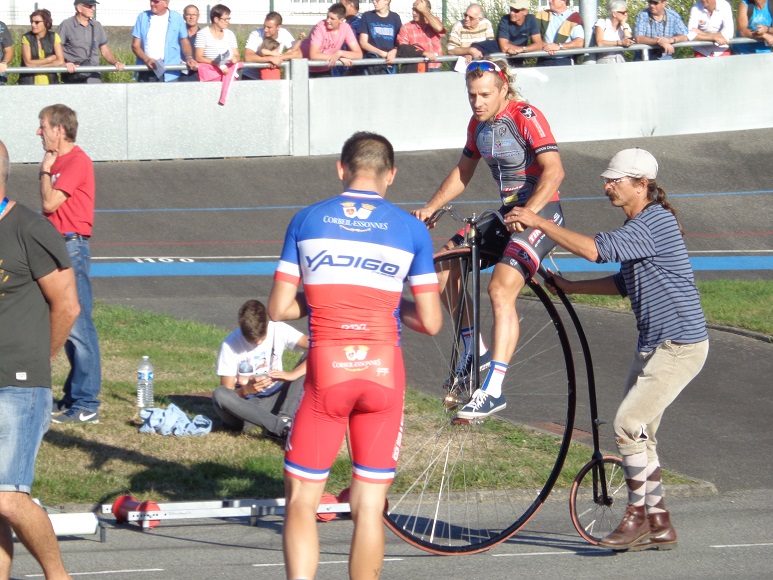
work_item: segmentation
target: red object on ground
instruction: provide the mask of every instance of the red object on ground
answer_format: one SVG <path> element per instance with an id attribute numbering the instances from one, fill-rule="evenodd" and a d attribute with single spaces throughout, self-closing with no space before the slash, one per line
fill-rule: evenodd
<path id="1" fill-rule="evenodd" d="M 320 521 L 326 522 L 336 518 L 338 514 L 335 512 L 327 512 L 323 513 L 317 513 L 316 516 Z M 337 497 L 331 494 L 323 494 L 320 503 L 323 504 L 336 504 L 340 502 Z"/>
<path id="2" fill-rule="evenodd" d="M 350 492 L 350 488 L 348 487 L 346 488 L 345 488 L 338 494 L 337 498 L 339 503 L 349 503 Z"/>
<path id="3" fill-rule="evenodd" d="M 159 511 L 160 507 L 154 502 L 150 501 L 140 502 L 132 496 L 123 495 L 117 498 L 112 507 L 112 512 L 117 522 L 122 524 L 128 522 L 128 513 L 134 511 L 146 512 L 153 511 Z M 152 520 L 148 522 L 148 527 L 155 528 L 160 524 L 160 520 Z M 138 521 L 138 525 L 142 526 L 142 522 Z"/>

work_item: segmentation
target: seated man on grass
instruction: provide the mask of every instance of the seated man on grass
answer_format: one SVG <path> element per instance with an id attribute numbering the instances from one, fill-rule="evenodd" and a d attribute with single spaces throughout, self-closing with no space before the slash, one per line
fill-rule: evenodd
<path id="1" fill-rule="evenodd" d="M 213 407 L 227 429 L 247 431 L 257 426 L 263 427 L 268 433 L 280 438 L 286 438 L 299 403 L 303 385 L 299 379 L 305 375 L 306 364 L 305 359 L 289 372 L 283 370 L 283 355 L 285 350 L 297 348 L 309 349 L 309 337 L 286 324 L 269 321 L 265 306 L 257 300 L 247 300 L 239 310 L 239 327 L 226 338 L 220 348 L 217 364 L 217 373 L 220 377 L 220 385 L 213 393 Z"/>

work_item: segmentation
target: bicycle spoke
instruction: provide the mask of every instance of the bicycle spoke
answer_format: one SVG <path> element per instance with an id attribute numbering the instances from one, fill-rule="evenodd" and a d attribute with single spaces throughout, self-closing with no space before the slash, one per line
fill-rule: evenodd
<path id="1" fill-rule="evenodd" d="M 561 323 L 544 291 L 535 298 L 519 298 L 518 311 L 523 321 L 518 349 L 502 386 L 509 407 L 494 416 L 461 424 L 451 424 L 456 410 L 467 402 L 476 386 L 474 378 L 450 388 L 458 398 L 457 408 L 446 408 L 443 380 L 455 372 L 463 347 L 459 328 L 472 319 L 469 284 L 466 279 L 445 296 L 463 302 L 444 319 L 444 327 L 431 346 L 416 334 L 404 335 L 408 383 L 423 394 L 407 397 L 403 443 L 396 479 L 390 491 L 386 524 L 396 533 L 415 546 L 437 553 L 469 553 L 485 550 L 505 540 L 527 522 L 542 505 L 560 470 L 571 433 L 574 408 L 574 375 L 571 352 Z M 437 264 L 439 270 L 468 271 L 469 250 L 452 252 L 446 263 Z M 481 328 L 488 347 L 492 319 L 489 301 L 484 292 L 481 308 Z"/>

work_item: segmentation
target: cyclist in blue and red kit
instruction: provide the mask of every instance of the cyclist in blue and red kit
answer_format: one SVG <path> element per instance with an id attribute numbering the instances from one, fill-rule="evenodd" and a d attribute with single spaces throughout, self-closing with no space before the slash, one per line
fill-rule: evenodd
<path id="1" fill-rule="evenodd" d="M 458 162 L 426 205 L 412 214 L 424 222 L 437 210 L 461 194 L 471 179 L 481 157 L 488 164 L 499 189 L 502 206 L 499 212 L 505 215 L 518 207 L 526 207 L 559 225 L 563 224 L 558 188 L 565 174 L 557 146 L 547 121 L 538 109 L 519 99 L 505 61 L 480 60 L 469 63 L 466 73 L 468 97 L 473 114 L 468 127 L 467 142 Z M 493 311 L 493 322 L 491 348 L 487 350 L 481 338 L 472 336 L 471 321 L 465 319 L 462 334 L 465 350 L 457 369 L 457 380 L 465 380 L 464 375 L 470 372 L 474 340 L 481 340 L 481 370 L 489 369 L 482 386 L 474 392 L 471 400 L 457 413 L 456 418 L 468 420 L 486 417 L 507 407 L 502 391 L 502 382 L 519 337 L 519 322 L 516 310 L 516 300 L 527 279 L 534 275 L 543 259 L 556 245 L 539 230 L 527 228 L 515 221 L 506 227 L 494 218 L 479 226 L 484 247 L 491 249 L 500 257 L 496 265 L 483 259 L 481 268 L 495 265 L 488 289 Z M 464 242 L 462 231 L 444 246 L 449 249 Z M 439 272 L 441 289 L 445 288 L 450 275 Z"/>
<path id="2" fill-rule="evenodd" d="M 409 214 L 383 199 L 395 176 L 394 153 L 388 139 L 372 133 L 355 133 L 344 145 L 337 170 L 346 190 L 341 195 L 313 205 L 297 213 L 289 224 L 268 305 L 269 315 L 274 320 L 296 319 L 309 314 L 310 343 L 304 394 L 288 439 L 284 464 L 286 504 L 283 545 L 288 578 L 313 578 L 318 564 L 319 550 L 315 516 L 329 472 L 348 430 L 353 468 L 350 501 L 354 529 L 349 566 L 350 578 L 377 577 L 382 565 L 385 542 L 382 515 L 388 488 L 393 479 L 401 444 L 405 377 L 400 342 L 401 322 L 416 331 L 435 335 L 443 322 L 429 232 Z M 411 288 L 415 302 L 402 298 L 404 280 Z M 302 281 L 304 292 L 297 292 Z"/>

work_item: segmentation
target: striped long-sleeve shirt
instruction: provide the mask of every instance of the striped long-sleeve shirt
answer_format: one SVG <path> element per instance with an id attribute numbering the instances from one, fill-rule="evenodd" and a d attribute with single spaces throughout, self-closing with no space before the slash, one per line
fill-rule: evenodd
<path id="1" fill-rule="evenodd" d="M 637 322 L 639 332 L 638 351 L 649 352 L 667 340 L 679 343 L 696 343 L 708 338 L 703 311 L 683 238 L 674 215 L 654 202 L 616 231 L 599 233 L 594 238 L 599 254 L 598 262 L 621 262 L 621 269 L 614 279 L 622 296 L 629 296 Z"/>

